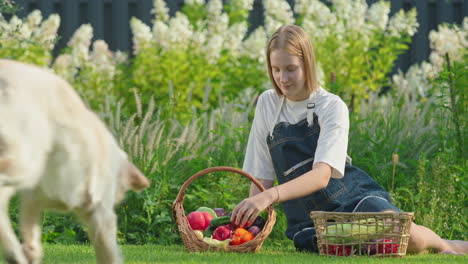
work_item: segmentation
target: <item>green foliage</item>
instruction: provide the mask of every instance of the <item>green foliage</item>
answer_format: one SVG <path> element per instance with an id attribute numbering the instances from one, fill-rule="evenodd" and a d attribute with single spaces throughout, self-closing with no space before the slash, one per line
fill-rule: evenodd
<path id="1" fill-rule="evenodd" d="M 248 20 L 249 12 L 251 10 L 247 10 L 243 8 L 242 7 L 242 2 L 246 2 L 244 1 L 237 1 L 233 0 L 235 1 L 228 1 L 224 6 L 224 10 L 228 15 L 230 24 L 232 25 L 232 24 L 244 22 Z"/>
<path id="2" fill-rule="evenodd" d="M 460 108 L 466 107 L 466 100 L 463 99 L 466 79 L 466 63 L 456 63 L 452 65 L 445 64 L 445 69 L 434 83 L 432 98 L 421 100 L 407 95 L 400 91 L 393 92 L 392 96 L 380 97 L 379 102 L 372 98 L 367 106 L 351 116 L 351 123 L 349 148 L 354 164 L 368 172 L 391 193 L 397 206 L 403 210 L 415 212 L 417 223 L 429 227 L 442 237 L 450 239 L 467 239 L 466 230 L 468 228 L 466 219 L 467 169 L 466 157 L 460 157 L 459 146 L 464 143 L 456 136 L 458 132 L 454 116 L 464 112 Z M 399 162 L 392 161 L 392 153 L 399 153 Z M 466 124 L 466 117 L 458 116 L 460 124 Z M 395 186 L 391 184 L 394 176 Z M 466 134 L 462 129 L 461 134 Z"/>
<path id="3" fill-rule="evenodd" d="M 416 213 L 417 222 L 429 227 L 442 236 L 451 239 L 456 238 L 466 240 L 468 239 L 466 232 L 468 226 L 467 217 L 467 188 L 468 176 L 466 152 L 464 148 L 464 141 L 466 133 L 466 117 L 464 113 L 466 108 L 466 89 L 467 73 L 466 64 L 468 56 L 464 55 L 464 61 L 452 63 L 446 56 L 444 69 L 434 83 L 433 93 L 438 97 L 433 107 L 433 113 L 438 123 L 437 129 L 438 133 L 437 138 L 438 146 L 436 155 L 430 159 L 422 156 L 418 163 L 418 169 L 417 173 L 418 179 L 416 190 L 411 206 Z"/>
<path id="4" fill-rule="evenodd" d="M 3 58 L 12 59 L 20 61 L 34 64 L 42 66 L 47 66 L 51 60 L 52 56 L 49 49 L 45 48 L 43 44 L 33 41 L 29 39 L 21 38 L 16 38 L 16 32 L 4 32 L 2 37 L 7 39 L 0 39 L 0 57 Z"/>
<path id="5" fill-rule="evenodd" d="M 43 41 L 39 41 L 33 38 L 23 35 L 21 23 L 15 26 L 7 27 L 1 23 L 3 18 L 1 14 L 13 14 L 21 8 L 11 1 L 2 0 L 0 3 L 0 58 L 11 59 L 43 66 L 48 66 L 52 57 L 51 49 L 48 47 L 55 45 L 57 39 Z"/>
<path id="6" fill-rule="evenodd" d="M 19 6 L 14 2 L 16 1 L 6 0 L 0 0 L 0 13 L 5 14 L 14 14 L 21 10 L 20 6 Z"/>
<path id="7" fill-rule="evenodd" d="M 150 47 L 140 51 L 132 60 L 129 72 L 124 76 L 131 78 L 126 80 L 125 85 L 118 85 L 116 92 L 122 97 L 128 97 L 134 92 L 127 87 L 134 87 L 142 96 L 142 104 L 147 104 L 152 95 L 157 102 L 172 102 L 171 108 L 175 107 L 173 113 L 181 120 L 190 119 L 190 113 L 193 107 L 201 112 L 217 106 L 219 96 L 234 99 L 240 91 L 239 87 L 253 87 L 260 90 L 266 79 L 265 73 L 252 59 L 245 57 L 238 59 L 225 52 L 221 56 L 216 63 L 212 64 L 207 61 L 203 55 L 198 55 L 179 50 L 165 51 L 157 47 Z M 130 104 L 131 109 L 135 109 L 135 104 Z"/>
<path id="8" fill-rule="evenodd" d="M 417 101 L 404 99 L 402 95 L 395 94 L 394 96 L 372 97 L 367 105 L 364 105 L 359 113 L 353 113 L 350 117 L 350 133 L 348 151 L 353 159 L 353 164 L 367 172 L 388 190 L 392 191 L 392 183 L 393 165 L 392 156 L 395 152 L 399 155 L 394 182 L 396 187 L 404 186 L 416 183 L 414 177 L 406 177 L 415 173 L 420 156 L 425 154 L 432 157 L 439 146 L 437 139 L 437 127 L 432 118 L 432 112 L 433 102 L 420 103 Z"/>
<path id="9" fill-rule="evenodd" d="M 90 65 L 85 65 L 80 68 L 79 72 L 73 80 L 72 85 L 75 88 L 82 98 L 85 98 L 90 108 L 95 109 L 99 108 L 102 103 L 102 98 L 106 98 L 106 96 L 113 96 L 113 80 L 111 76 L 106 76 L 101 72 L 97 71 Z"/>
<path id="10" fill-rule="evenodd" d="M 338 85 L 332 86 L 331 92 L 337 94 L 341 97 L 349 104 L 350 110 L 359 109 L 360 98 L 367 98 L 370 92 L 379 91 L 383 86 L 388 84 L 388 80 L 386 76 L 390 73 L 398 56 L 408 48 L 407 44 L 411 42 L 409 35 L 403 39 L 386 37 L 382 34 L 375 34 L 370 42 L 370 46 L 368 49 L 363 42 L 365 40 L 359 36 L 349 36 L 344 40 L 347 44 L 344 50 L 342 40 L 339 40 L 333 35 L 317 44 L 316 47 L 317 58 L 323 66 L 324 75 L 327 80 L 333 78 Z M 335 60 L 336 56 L 340 57 L 340 60 Z M 334 89 L 339 87 L 342 89 Z"/>
<path id="11" fill-rule="evenodd" d="M 423 156 L 420 161 L 417 176 L 418 180 L 416 190 L 414 193 L 414 201 L 410 209 L 415 212 L 416 222 L 425 226 L 429 227 L 438 234 L 445 238 L 452 239 L 458 238 L 464 240 L 468 239 L 466 232 L 468 225 L 466 216 L 467 176 L 466 164 L 459 166 L 453 160 L 453 153 L 441 152 L 431 160 L 427 160 Z"/>
<path id="12" fill-rule="evenodd" d="M 184 4 L 181 10 L 187 17 L 194 28 L 198 30 L 202 26 L 204 26 L 199 22 L 203 23 L 203 21 L 207 19 L 207 11 L 204 5 L 200 5 L 200 4 L 195 3 L 193 4 Z"/>

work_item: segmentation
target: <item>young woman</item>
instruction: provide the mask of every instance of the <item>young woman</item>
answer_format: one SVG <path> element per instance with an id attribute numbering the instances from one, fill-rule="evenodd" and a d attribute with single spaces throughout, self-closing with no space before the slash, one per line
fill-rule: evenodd
<path id="1" fill-rule="evenodd" d="M 269 76 L 275 89 L 265 91 L 259 98 L 249 138 L 243 169 L 258 179 L 267 190 L 261 193 L 256 186 L 252 184 L 249 197 L 238 204 L 232 213 L 232 221 L 242 226 L 251 223 L 261 211 L 274 202 L 281 203 L 287 218 L 288 225 L 286 236 L 293 241 L 298 250 L 318 251 L 312 240 L 315 232 L 309 213 L 314 210 L 342 212 L 366 212 L 401 211 L 391 203 L 389 194 L 365 172 L 351 165 L 350 159 L 347 154 L 349 119 L 347 106 L 339 97 L 318 86 L 313 48 L 306 32 L 298 26 L 288 25 L 279 28 L 270 39 L 266 52 Z M 413 223 L 410 229 L 411 236 L 408 251 L 413 252 L 420 252 L 431 249 L 437 252 L 457 254 L 468 252 L 468 242 L 444 240 L 428 228 Z M 275 175 L 279 184 L 273 188 Z"/>

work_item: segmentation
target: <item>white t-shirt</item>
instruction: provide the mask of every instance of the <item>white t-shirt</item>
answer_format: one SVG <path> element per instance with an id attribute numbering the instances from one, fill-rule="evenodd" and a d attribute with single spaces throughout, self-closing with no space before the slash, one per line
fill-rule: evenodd
<path id="1" fill-rule="evenodd" d="M 313 166 L 319 162 L 326 163 L 332 167 L 332 178 L 343 178 L 345 165 L 348 157 L 347 152 L 349 125 L 349 113 L 346 105 L 339 96 L 330 93 L 322 88 L 318 88 L 316 99 L 315 113 L 318 117 L 318 121 L 320 128 L 320 133 Z M 278 95 L 273 88 L 262 93 L 259 97 L 256 108 L 253 122 L 249 137 L 245 158 L 243 166 L 243 170 L 260 179 L 271 180 L 275 180 L 275 172 L 266 139 L 275 117 L 276 109 L 281 106 L 281 96 Z M 298 101 L 291 101 L 286 98 L 277 122 L 286 122 L 294 125 L 307 117 L 307 104 L 310 100 Z"/>

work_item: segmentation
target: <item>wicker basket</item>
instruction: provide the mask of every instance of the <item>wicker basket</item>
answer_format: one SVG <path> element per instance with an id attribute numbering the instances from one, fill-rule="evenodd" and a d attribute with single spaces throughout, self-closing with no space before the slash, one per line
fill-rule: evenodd
<path id="1" fill-rule="evenodd" d="M 211 167 L 197 173 L 190 177 L 182 186 L 173 205 L 173 216 L 177 223 L 180 235 L 185 246 L 188 251 L 196 252 L 209 251 L 219 251 L 242 252 L 258 252 L 261 248 L 262 244 L 271 232 L 276 220 L 276 215 L 274 209 L 270 206 L 266 209 L 268 213 L 265 225 L 261 232 L 253 239 L 240 245 L 223 247 L 214 247 L 209 245 L 195 236 L 195 234 L 191 228 L 184 211 L 183 202 L 186 188 L 196 179 L 206 174 L 214 172 L 234 172 L 250 179 L 261 191 L 265 190 L 261 183 L 249 174 L 239 169 L 230 167 Z"/>
<path id="2" fill-rule="evenodd" d="M 383 212 L 361 213 L 344 213 L 332 212 L 314 211 L 310 213 L 316 229 L 317 242 L 320 255 L 340 256 L 361 255 L 402 257 L 406 254 L 409 238 L 409 230 L 413 217 L 414 213 L 410 212 Z"/>

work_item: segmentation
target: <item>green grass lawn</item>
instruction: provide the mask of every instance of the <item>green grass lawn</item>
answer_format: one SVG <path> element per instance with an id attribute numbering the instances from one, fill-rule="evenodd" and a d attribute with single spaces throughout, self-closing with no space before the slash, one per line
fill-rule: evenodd
<path id="1" fill-rule="evenodd" d="M 442 255 L 429 254 L 423 255 L 411 255 L 400 258 L 346 257 L 322 257 L 315 254 L 303 253 L 299 253 L 295 251 L 291 243 L 286 244 L 282 243 L 267 243 L 260 252 L 255 254 L 251 253 L 247 254 L 237 253 L 216 253 L 212 252 L 198 253 L 188 253 L 182 245 L 173 245 L 169 246 L 155 245 L 129 246 L 121 246 L 125 259 L 125 263 L 192 263 L 200 264 L 205 263 L 210 264 L 217 263 L 221 263 L 225 264 L 230 263 L 240 264 L 263 263 L 273 264 L 280 263 L 290 264 L 303 263 L 372 263 L 380 264 L 395 263 L 468 263 L 468 257 L 464 256 Z M 45 245 L 45 253 L 44 264 L 55 263 L 59 264 L 70 263 L 95 263 L 94 256 L 94 252 L 91 246 L 87 245 Z"/>

